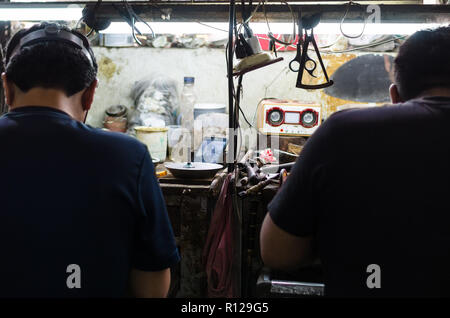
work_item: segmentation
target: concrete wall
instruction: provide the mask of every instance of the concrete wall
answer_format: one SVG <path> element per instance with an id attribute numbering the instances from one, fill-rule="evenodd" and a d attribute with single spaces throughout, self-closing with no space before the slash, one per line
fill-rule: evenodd
<path id="1" fill-rule="evenodd" d="M 199 102 L 205 102 L 228 103 L 226 69 L 225 50 L 204 48 L 194 49 L 166 49 L 144 48 L 111 48 L 97 47 L 93 48 L 99 64 L 99 76 L 100 84 L 98 88 L 93 107 L 88 117 L 88 123 L 95 126 L 101 127 L 105 109 L 111 105 L 122 104 L 130 107 L 133 102 L 129 95 L 134 82 L 155 72 L 165 74 L 178 81 L 181 92 L 184 76 L 194 76 L 196 80 L 196 91 Z M 249 120 L 253 117 L 258 102 L 264 97 L 276 97 L 306 100 L 318 100 L 322 96 L 319 91 L 307 91 L 296 88 L 295 83 L 297 74 L 288 70 L 288 62 L 294 57 L 295 52 L 285 52 L 278 55 L 284 57 L 283 61 L 252 72 L 244 76 L 244 83 L 242 107 Z"/>

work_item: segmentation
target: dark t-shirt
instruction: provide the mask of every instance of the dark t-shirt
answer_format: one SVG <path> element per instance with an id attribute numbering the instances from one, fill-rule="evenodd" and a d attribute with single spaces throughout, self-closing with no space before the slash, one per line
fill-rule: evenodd
<path id="1" fill-rule="evenodd" d="M 450 296 L 450 97 L 433 97 L 413 100 L 402 104 L 365 109 L 341 111 L 331 116 L 316 132 L 306 144 L 288 180 L 268 207 L 275 224 L 291 234 L 302 237 L 313 236 L 325 273 L 326 294 L 330 296 L 428 296 L 439 295 Z M 378 264 L 380 271 L 368 268 L 372 264 Z M 369 288 L 380 282 L 379 288 Z"/>
<path id="2" fill-rule="evenodd" d="M 74 120 L 65 113 L 48 107 L 22 107 L 0 117 L 0 249 L 2 257 L 0 263 L 0 297 L 59 297 L 82 296 L 119 297 L 127 294 L 129 271 L 134 268 L 146 271 L 158 271 L 169 267 L 180 261 L 161 191 L 154 173 L 154 168 L 146 146 L 135 139 L 120 133 L 114 133 L 92 128 Z"/>

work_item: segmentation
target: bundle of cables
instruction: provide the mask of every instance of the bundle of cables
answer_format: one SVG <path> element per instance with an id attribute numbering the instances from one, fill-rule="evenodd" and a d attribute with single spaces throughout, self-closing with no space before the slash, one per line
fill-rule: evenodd
<path id="1" fill-rule="evenodd" d="M 133 38 L 139 46 L 144 46 L 143 38 L 148 41 L 147 35 L 140 31 L 136 26 L 136 22 L 140 22 L 144 24 L 150 31 L 150 39 L 155 39 L 155 34 L 153 30 L 149 24 L 137 14 L 136 14 L 134 10 L 127 0 L 123 0 L 117 3 L 113 3 L 113 6 L 124 20 L 128 23 L 132 30 L 132 34 Z M 87 35 L 90 36 L 94 31 L 98 33 L 100 31 L 107 29 L 111 23 L 110 19 L 99 16 L 99 9 L 102 3 L 102 0 L 98 0 L 94 6 L 85 6 L 82 12 L 82 17 L 80 21 L 82 21 L 91 29 Z"/>

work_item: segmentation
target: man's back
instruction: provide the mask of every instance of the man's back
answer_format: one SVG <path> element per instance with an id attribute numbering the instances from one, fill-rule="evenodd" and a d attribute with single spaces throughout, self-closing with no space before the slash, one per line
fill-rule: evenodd
<path id="1" fill-rule="evenodd" d="M 332 115 L 309 141 L 285 187 L 290 187 L 274 200 L 269 207 L 274 222 L 288 232 L 301 236 L 315 235 L 317 245 L 326 273 L 326 294 L 334 296 L 377 296 L 450 295 L 448 288 L 450 281 L 450 204 L 448 200 L 450 192 L 450 98 L 437 97 L 415 100 L 402 104 L 364 110 L 350 110 Z M 379 265 L 381 288 L 370 289 L 367 283 L 373 279 L 371 264 Z M 298 207 L 288 217 L 280 211 L 294 205 Z"/>
<path id="2" fill-rule="evenodd" d="M 75 296 L 123 296 L 126 292 L 129 273 L 132 267 L 144 270 L 161 270 L 178 260 L 161 193 L 158 187 L 148 153 L 144 145 L 125 135 L 93 129 L 72 119 L 61 111 L 44 107 L 25 107 L 16 109 L 0 118 L 0 203 L 0 244 L 3 256 L 0 265 L 0 296 L 52 296 L 56 297 Z M 69 288 L 67 278 L 73 283 L 71 263 L 78 265 L 81 272 L 81 288 Z M 160 221 L 161 229 L 155 228 Z"/>

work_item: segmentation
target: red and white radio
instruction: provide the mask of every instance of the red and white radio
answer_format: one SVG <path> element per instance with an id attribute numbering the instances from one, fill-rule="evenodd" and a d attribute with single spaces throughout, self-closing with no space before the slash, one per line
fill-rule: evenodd
<path id="1" fill-rule="evenodd" d="M 321 104 L 288 100 L 266 99 L 259 102 L 257 113 L 257 123 L 259 132 L 268 135 L 277 134 L 275 135 L 296 136 L 309 136 L 320 126 L 322 118 Z"/>

